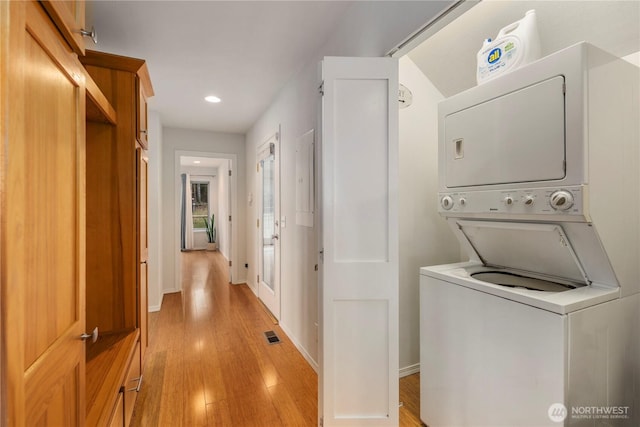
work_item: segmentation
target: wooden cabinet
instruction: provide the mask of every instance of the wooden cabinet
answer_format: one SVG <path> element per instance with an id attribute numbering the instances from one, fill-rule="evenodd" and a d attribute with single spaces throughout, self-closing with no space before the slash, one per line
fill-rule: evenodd
<path id="1" fill-rule="evenodd" d="M 144 81 L 149 81 L 146 67 L 140 71 L 146 74 L 146 78 L 142 78 L 138 80 L 138 86 L 137 90 L 138 94 L 138 102 L 136 111 L 137 115 L 136 123 L 137 139 L 143 149 L 148 149 L 148 126 L 147 121 L 148 117 L 147 100 L 153 93 L 150 85 L 145 85 Z"/>
<path id="2" fill-rule="evenodd" d="M 137 210 L 139 223 L 138 224 L 138 256 L 139 268 L 138 275 L 139 293 L 138 322 L 141 332 L 141 360 L 144 360 L 146 349 L 148 345 L 148 159 L 144 150 L 139 146 L 136 151 L 137 169 L 137 196 L 138 208 Z"/>
<path id="3" fill-rule="evenodd" d="M 0 0 L 0 180 L 0 426 L 126 426 L 131 416 L 139 382 L 146 339 L 146 251 L 140 243 L 146 238 L 146 155 L 139 139 L 141 101 L 154 94 L 146 72 L 123 72 L 95 67 L 95 75 L 77 59 L 83 44 L 68 36 L 83 25 L 84 2 L 30 1 L 10 2 Z M 86 341 L 86 332 L 97 326 L 101 334 L 96 343 Z M 133 60 L 139 70 L 145 61 Z"/>
<path id="4" fill-rule="evenodd" d="M 79 55 L 84 55 L 85 51 L 84 37 L 80 31 L 85 30 L 85 1 L 70 1 L 48 0 L 43 0 L 41 3 L 57 26 L 58 29 L 64 38 L 74 51 Z"/>
<path id="5" fill-rule="evenodd" d="M 124 396 L 124 425 L 128 426 L 131 420 L 137 397 L 142 381 L 142 374 L 140 360 L 140 348 L 141 350 L 140 342 L 137 342 L 136 349 L 126 374 L 122 388 L 122 392 Z"/>
<path id="6" fill-rule="evenodd" d="M 87 139 L 87 274 L 87 325 L 89 329 L 98 326 L 103 334 L 125 335 L 136 329 L 139 337 L 123 384 L 124 413 L 125 427 L 132 414 L 137 385 L 132 385 L 130 379 L 140 377 L 148 341 L 147 326 L 148 307 L 147 294 L 147 205 L 147 158 L 145 147 L 139 141 L 141 124 L 146 127 L 146 97 L 154 95 L 144 60 L 96 52 L 86 51 L 86 56 L 80 59 L 88 74 L 113 107 L 118 118 L 115 125 L 96 122 L 87 123 Z M 141 121 L 141 103 L 144 99 L 144 121 Z M 113 393 L 112 402 L 117 398 Z"/>
<path id="7" fill-rule="evenodd" d="M 123 393 L 119 392 L 114 410 L 110 421 L 108 425 L 110 427 L 124 427 L 124 404 Z"/>
<path id="8" fill-rule="evenodd" d="M 85 344 L 79 337 L 85 330 L 84 307 L 85 283 L 85 123 L 86 93 L 84 69 L 39 2 L 0 2 L 0 179 L 0 223 L 1 339 L 0 424 L 12 426 L 54 425 L 59 426 L 83 426 L 85 411 Z"/>

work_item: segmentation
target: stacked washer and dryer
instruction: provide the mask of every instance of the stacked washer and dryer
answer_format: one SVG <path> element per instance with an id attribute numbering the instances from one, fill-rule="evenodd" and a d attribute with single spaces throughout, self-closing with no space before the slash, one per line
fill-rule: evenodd
<path id="1" fill-rule="evenodd" d="M 430 427 L 453 426 L 640 425 L 640 203 L 639 72 L 638 68 L 587 43 L 579 43 L 444 101 L 439 106 L 439 209 L 471 260 L 467 262 L 421 268 L 420 286 L 421 420 Z"/>

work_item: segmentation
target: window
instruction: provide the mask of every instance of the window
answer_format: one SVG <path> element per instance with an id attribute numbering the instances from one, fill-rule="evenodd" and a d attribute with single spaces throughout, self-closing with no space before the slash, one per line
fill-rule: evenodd
<path id="1" fill-rule="evenodd" d="M 191 182 L 192 202 L 193 229 L 205 229 L 205 218 L 209 218 L 208 187 L 208 182 Z"/>

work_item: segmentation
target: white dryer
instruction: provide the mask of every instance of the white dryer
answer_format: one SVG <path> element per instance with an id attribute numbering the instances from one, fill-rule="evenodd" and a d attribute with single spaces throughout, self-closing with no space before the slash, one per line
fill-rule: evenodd
<path id="1" fill-rule="evenodd" d="M 421 420 L 430 427 L 459 426 L 640 425 L 640 207 L 639 68 L 586 43 L 581 43 L 548 56 L 511 73 L 443 101 L 439 107 L 439 208 L 470 257 L 470 262 L 421 268 L 420 288 Z"/>

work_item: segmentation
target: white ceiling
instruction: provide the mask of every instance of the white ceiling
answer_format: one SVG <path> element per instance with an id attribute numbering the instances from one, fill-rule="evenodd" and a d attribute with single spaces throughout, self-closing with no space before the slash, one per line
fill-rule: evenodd
<path id="1" fill-rule="evenodd" d="M 495 38 L 501 28 L 522 18 L 527 10 L 535 9 L 536 13 L 542 54 L 544 56 L 581 41 L 588 41 L 620 57 L 625 56 L 640 50 L 640 2 L 636 0 L 630 1 L 482 1 L 410 52 L 409 56 L 445 97 L 453 95 L 476 85 L 476 55 L 486 37 Z"/>
<path id="2" fill-rule="evenodd" d="M 228 159 L 216 158 L 205 157 L 201 157 L 181 156 L 180 161 L 181 166 L 197 167 L 208 168 L 217 168 L 228 162 Z M 200 163 L 194 163 L 198 161 Z"/>
<path id="3" fill-rule="evenodd" d="M 326 40 L 340 17 L 352 2 L 332 1 L 87 1 L 87 26 L 95 25 L 99 43 L 89 49 L 146 59 L 155 93 L 149 104 L 150 109 L 158 112 L 164 126 L 238 133 L 244 133 L 259 117 L 284 85 L 305 63 L 309 61 Z M 221 103 L 213 105 L 203 100 L 206 95 L 216 95 L 222 99 Z"/>

